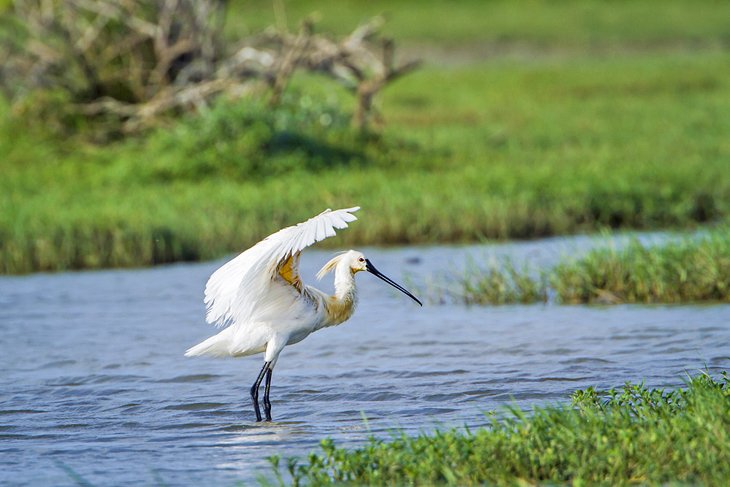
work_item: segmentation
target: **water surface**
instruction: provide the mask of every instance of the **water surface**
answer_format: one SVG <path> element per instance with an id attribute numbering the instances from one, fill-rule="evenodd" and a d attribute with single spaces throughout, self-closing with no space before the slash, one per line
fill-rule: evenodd
<path id="1" fill-rule="evenodd" d="M 254 484 L 259 473 L 269 473 L 267 455 L 303 455 L 315 448 L 321 438 L 332 437 L 340 444 L 359 445 L 370 435 L 388 437 L 396 428 L 412 433 L 454 426 L 485 424 L 484 412 L 513 402 L 522 407 L 566 400 L 571 391 L 589 386 L 613 387 L 631 379 L 655 386 L 681 386 L 686 371 L 730 369 L 730 305 L 588 307 L 547 305 L 483 307 L 426 304 L 423 309 L 370 275 L 359 275 L 360 307 L 352 319 L 342 326 L 318 332 L 283 352 L 274 374 L 272 397 L 275 424 L 255 424 L 247 392 L 261 365 L 261 357 L 224 360 L 183 357 L 184 350 L 216 331 L 203 321 L 202 291 L 208 275 L 224 261 L 133 270 L 48 274 L 0 278 L 0 485 L 156 484 Z M 478 261 L 504 255 L 548 265 L 561 255 L 585 251 L 594 239 L 578 237 L 502 245 L 367 249 L 367 255 L 380 270 L 400 281 L 406 274 L 415 282 L 451 267 L 462 268 L 469 259 Z M 331 251 L 308 251 L 302 264 L 305 281 L 330 257 Z M 642 239 L 666 238 L 646 234 Z M 331 290 L 329 279 L 320 286 Z"/>

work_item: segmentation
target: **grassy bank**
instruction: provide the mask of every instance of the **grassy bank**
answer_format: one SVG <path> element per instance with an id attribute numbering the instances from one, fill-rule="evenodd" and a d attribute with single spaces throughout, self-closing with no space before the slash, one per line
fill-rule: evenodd
<path id="1" fill-rule="evenodd" d="M 520 268 L 507 260 L 482 269 L 471 265 L 464 275 L 436 284 L 432 290 L 425 292 L 435 301 L 462 302 L 468 304 L 496 304 L 546 302 L 551 294 L 557 301 L 565 304 L 588 303 L 675 303 L 709 301 L 718 302 L 730 302 L 730 231 L 724 228 L 698 238 L 688 238 L 659 245 L 643 245 L 635 239 L 625 248 L 600 247 L 579 258 L 565 258 L 553 268 L 537 270 L 527 266 Z"/>
<path id="2" fill-rule="evenodd" d="M 730 474 L 730 390 L 727 374 L 716 380 L 704 375 L 693 377 L 685 388 L 669 391 L 628 384 L 621 390 L 601 394 L 592 389 L 574 392 L 571 406 L 552 406 L 536 408 L 529 415 L 513 408 L 506 419 L 494 420 L 490 427 L 471 431 L 455 430 L 414 437 L 403 437 L 388 441 L 374 439 L 364 447 L 350 450 L 339 448 L 330 441 L 323 441 L 321 452 L 311 454 L 305 461 L 290 460 L 286 468 L 276 457 L 272 462 L 277 472 L 284 467 L 291 475 L 293 485 L 443 485 L 511 485 L 524 483 L 621 485 L 682 483 L 705 485 L 725 485 Z"/>
<path id="3" fill-rule="evenodd" d="M 730 209 L 730 67 L 722 50 L 704 48 L 717 42 L 723 17 L 677 0 L 650 20 L 654 39 L 637 52 L 599 55 L 571 51 L 565 55 L 522 58 L 483 56 L 458 65 L 429 65 L 385 90 L 380 109 L 387 124 L 382 137 L 361 139 L 343 123 L 352 103 L 348 95 L 312 78 L 298 78 L 291 89 L 307 94 L 281 113 L 265 113 L 261 108 L 227 100 L 203 115 L 182 120 L 142 138 L 93 147 L 77 136 L 62 141 L 47 134 L 37 120 L 20 123 L 0 108 L 0 273 L 155 264 L 174 261 L 208 259 L 245 248 L 277 228 L 300 221 L 328 207 L 362 206 L 361 219 L 330 245 L 355 245 L 467 241 L 532 237 L 615 228 L 691 228 L 705 222 L 727 219 Z M 509 10 L 506 3 L 488 4 L 512 13 L 485 17 L 478 2 L 464 2 L 459 25 L 487 18 L 517 27 L 519 19 L 535 19 L 530 10 Z M 574 3 L 559 3 L 544 18 L 543 34 L 558 44 L 582 45 L 584 36 L 549 20 Z M 623 18 L 634 14 L 634 2 L 591 2 L 573 28 L 584 32 L 591 8 Z M 426 40 L 406 27 L 404 15 L 413 11 L 406 3 L 390 6 L 395 37 L 417 44 Z M 605 42 L 642 43 L 628 26 L 610 28 L 610 23 L 601 28 Z M 422 25 L 468 50 L 476 37 L 464 40 L 448 29 L 438 30 L 438 15 Z M 665 50 L 652 44 L 694 41 L 697 48 Z M 335 24 L 354 18 L 356 10 L 345 9 Z M 437 13 L 440 3 L 431 1 L 424 9 Z M 689 11 L 678 24 L 673 13 Z"/>

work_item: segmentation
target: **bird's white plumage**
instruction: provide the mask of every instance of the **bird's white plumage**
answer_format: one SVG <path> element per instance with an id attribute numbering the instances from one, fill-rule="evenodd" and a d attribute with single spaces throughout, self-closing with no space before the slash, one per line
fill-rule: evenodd
<path id="1" fill-rule="evenodd" d="M 205 291 L 206 319 L 209 323 L 227 328 L 187 350 L 185 356 L 243 356 L 264 352 L 264 365 L 251 389 L 251 395 L 257 420 L 262 421 L 258 400 L 259 388 L 265 375 L 264 411 L 267 421 L 271 421 L 271 406 L 269 394 L 273 369 L 283 348 L 300 341 L 316 330 L 345 322 L 355 310 L 357 296 L 354 276 L 357 272 L 367 271 L 404 293 L 420 304 L 419 300 L 404 288 L 379 272 L 361 252 L 350 250 L 339 254 L 326 263 L 319 273 L 318 278 L 329 272 L 334 272 L 335 294 L 329 295 L 311 286 L 304 286 L 299 276 L 299 257 L 302 250 L 316 242 L 335 235 L 335 230 L 345 228 L 357 218 L 353 214 L 359 207 L 332 211 L 328 210 L 302 223 L 280 230 L 239 255 L 213 273 L 207 283 Z"/>
<path id="2" fill-rule="evenodd" d="M 279 280 L 275 279 L 278 266 L 286 259 L 309 246 L 324 239 L 335 235 L 335 229 L 345 229 L 351 221 L 358 219 L 352 214 L 360 208 L 355 207 L 333 211 L 329 209 L 306 221 L 283 229 L 271 235 L 239 255 L 212 274 L 207 283 L 205 291 L 206 317 L 207 322 L 219 326 L 239 325 L 271 318 L 271 309 L 296 311 L 291 309 L 298 297 L 291 286 L 284 286 Z M 287 300 L 291 301 L 289 306 L 281 306 Z"/>

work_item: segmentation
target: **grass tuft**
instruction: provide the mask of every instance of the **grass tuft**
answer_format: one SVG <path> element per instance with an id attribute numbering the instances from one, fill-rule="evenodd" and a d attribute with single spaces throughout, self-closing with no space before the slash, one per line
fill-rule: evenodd
<path id="1" fill-rule="evenodd" d="M 442 278 L 439 283 L 434 283 L 423 293 L 438 302 L 458 302 L 468 305 L 503 304 L 547 302 L 548 298 L 548 291 L 546 277 L 543 272 L 539 274 L 527 267 L 518 268 L 511 259 L 505 258 L 498 262 L 494 262 L 485 268 L 480 268 L 474 263 L 467 264 L 464 275 L 459 276 Z"/>
<path id="2" fill-rule="evenodd" d="M 720 229 L 698 238 L 688 238 L 660 245 L 644 245 L 634 238 L 626 248 L 603 247 L 593 250 L 583 257 L 575 259 L 564 259 L 552 269 L 543 269 L 539 273 L 526 267 L 519 269 L 508 259 L 483 269 L 470 265 L 461 276 L 453 277 L 425 292 L 434 302 L 461 302 L 465 304 L 500 304 L 546 302 L 549 295 L 554 295 L 557 301 L 564 304 L 591 303 L 611 304 L 626 303 L 680 303 L 705 301 L 730 302 L 730 229 Z"/>
<path id="3" fill-rule="evenodd" d="M 562 263 L 552 270 L 550 280 L 560 301 L 564 303 L 607 302 L 652 303 L 673 303 L 703 301 L 730 301 L 730 231 L 722 230 L 698 239 L 687 239 L 658 246 L 644 246 L 635 239 L 625 249 L 605 248 L 591 251 L 588 255 L 575 261 Z"/>

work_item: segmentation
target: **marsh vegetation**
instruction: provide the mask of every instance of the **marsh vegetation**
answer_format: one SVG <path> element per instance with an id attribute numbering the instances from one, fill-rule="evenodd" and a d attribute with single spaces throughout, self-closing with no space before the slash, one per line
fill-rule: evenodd
<path id="1" fill-rule="evenodd" d="M 510 259 L 492 260 L 487 266 L 473 262 L 462 270 L 435 278 L 422 292 L 435 302 L 458 302 L 466 304 L 500 304 L 546 302 L 550 300 L 564 304 L 592 303 L 607 304 L 632 303 L 681 303 L 707 301 L 714 302 L 730 302 L 730 233 L 727 228 L 719 228 L 701 235 L 679 237 L 661 244 L 643 244 L 634 237 L 626 247 L 619 248 L 610 244 L 600 244 L 586 255 L 579 257 L 564 256 L 556 265 L 549 268 L 537 268 L 528 261 L 519 264 Z"/>
<path id="2" fill-rule="evenodd" d="M 364 447 L 352 449 L 340 448 L 331 440 L 322 441 L 321 450 L 304 459 L 272 457 L 271 461 L 283 486 L 283 472 L 291 477 L 293 485 L 399 485 L 403 484 L 446 485 L 513 485 L 517 482 L 531 484 L 609 484 L 614 485 L 683 483 L 705 485 L 724 485 L 730 475 L 730 387 L 726 373 L 715 379 L 705 374 L 690 378 L 685 388 L 666 390 L 627 383 L 622 389 L 600 392 L 592 388 L 576 391 L 571 398 L 572 404 L 538 407 L 527 413 L 513 407 L 494 415 L 490 426 L 473 430 L 457 429 L 416 436 L 397 436 L 390 440 L 374 439 Z"/>

